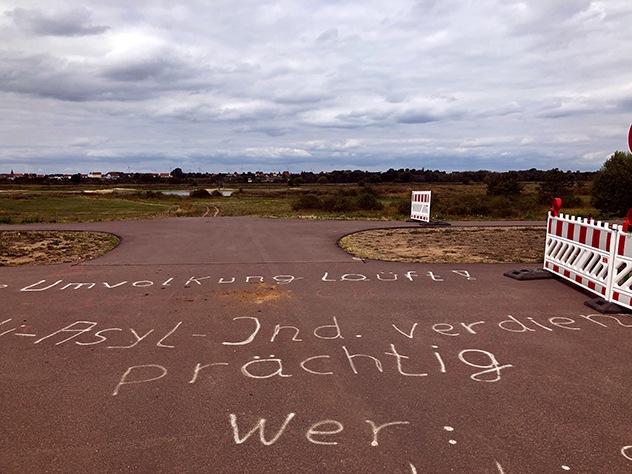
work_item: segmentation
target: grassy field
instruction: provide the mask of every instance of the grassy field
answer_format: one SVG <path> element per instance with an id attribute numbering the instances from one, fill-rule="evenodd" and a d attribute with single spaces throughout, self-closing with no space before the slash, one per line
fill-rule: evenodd
<path id="1" fill-rule="evenodd" d="M 86 196 L 79 194 L 65 194 L 40 192 L 35 194 L 23 194 L 12 196 L 0 195 L 0 223 L 66 222 L 80 222 L 185 215 L 200 215 L 207 209 L 202 203 L 188 202 L 179 203 L 174 200 L 144 200 L 131 197 L 127 198 L 115 196 Z"/>
<path id="2" fill-rule="evenodd" d="M 433 190 L 433 218 L 441 220 L 456 219 L 482 220 L 489 219 L 528 219 L 541 220 L 545 218 L 548 205 L 537 200 L 537 183 L 525 183 L 522 195 L 516 198 L 487 196 L 485 184 L 419 184 L 381 184 L 369 188 L 357 185 L 305 185 L 294 188 L 282 185 L 243 185 L 230 197 L 191 198 L 184 196 L 167 196 L 156 192 L 157 186 L 135 186 L 107 194 L 87 194 L 81 191 L 106 190 L 106 187 L 6 187 L 0 190 L 0 223 L 61 222 L 70 222 L 208 215 L 238 216 L 247 215 L 273 217 L 407 220 L 411 190 Z M 589 184 L 579 185 L 576 195 L 578 204 L 573 208 L 564 208 L 565 212 L 578 215 L 598 217 L 598 213 L 590 205 Z M 297 207 L 297 200 L 307 195 L 337 203 L 333 208 L 304 209 Z M 354 203 L 368 192 L 375 196 L 378 208 L 358 208 Z"/>

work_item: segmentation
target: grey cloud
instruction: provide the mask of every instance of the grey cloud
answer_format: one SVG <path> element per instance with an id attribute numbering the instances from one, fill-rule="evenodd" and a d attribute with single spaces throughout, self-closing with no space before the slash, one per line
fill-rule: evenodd
<path id="1" fill-rule="evenodd" d="M 12 92 L 73 102 L 96 101 L 140 101 L 163 95 L 171 91 L 205 91 L 217 86 L 213 78 L 201 77 L 195 67 L 184 61 L 169 55 L 157 56 L 104 65 L 97 63 L 78 62 L 54 57 L 48 54 L 26 55 L 0 51 L 0 91 Z"/>
<path id="2" fill-rule="evenodd" d="M 317 37 L 316 41 L 322 43 L 333 41 L 338 39 L 338 29 L 336 28 L 332 28 L 327 30 L 322 33 Z"/>
<path id="3" fill-rule="evenodd" d="M 22 29 L 38 35 L 61 36 L 85 36 L 102 34 L 111 28 L 109 26 L 101 25 L 93 25 L 91 21 L 91 14 L 88 9 L 79 7 L 56 12 L 47 13 L 39 10 L 34 10 L 21 8 L 17 8 L 5 13 L 14 20 L 15 25 Z"/>
<path id="4" fill-rule="evenodd" d="M 319 92 L 304 92 L 299 91 L 295 92 L 288 92 L 282 93 L 273 97 L 274 101 L 280 104 L 296 105 L 309 104 L 314 104 L 326 101 L 335 98 L 330 94 Z"/>
<path id="5" fill-rule="evenodd" d="M 92 67 L 85 65 L 78 65 L 46 55 L 18 56 L 0 54 L 0 91 L 10 92 L 74 102 L 79 102 L 91 100 L 141 100 L 149 97 L 146 91 L 135 85 L 127 88 L 123 88 L 100 80 Z"/>
<path id="6" fill-rule="evenodd" d="M 401 114 L 397 119 L 398 122 L 404 124 L 422 124 L 432 122 L 439 120 L 437 116 L 424 111 L 410 110 L 412 111 L 407 111 Z"/>
<path id="7" fill-rule="evenodd" d="M 107 67 L 102 73 L 103 77 L 118 81 L 128 81 L 132 82 L 150 79 L 170 81 L 192 76 L 193 70 L 187 63 L 175 57 L 171 57 L 163 55 L 155 55 L 157 56 L 143 58 L 139 60 L 130 61 L 112 65 Z"/>
<path id="8" fill-rule="evenodd" d="M 622 99 L 618 101 L 617 105 L 617 109 L 624 112 L 624 113 L 628 113 L 632 112 L 632 97 L 628 97 Z"/>

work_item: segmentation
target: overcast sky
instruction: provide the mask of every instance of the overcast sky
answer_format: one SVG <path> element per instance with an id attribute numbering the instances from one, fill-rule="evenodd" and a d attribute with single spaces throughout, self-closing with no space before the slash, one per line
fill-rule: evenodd
<path id="1" fill-rule="evenodd" d="M 170 1 L 116 0 L 56 1 L 0 0 L 0 172 L 9 171 L 168 171 L 178 166 L 190 171 L 305 170 L 356 168 L 522 169 L 532 167 L 595 170 L 612 151 L 626 148 L 627 131 L 632 118 L 632 0 L 452 0 L 274 1 L 256 0 Z"/>

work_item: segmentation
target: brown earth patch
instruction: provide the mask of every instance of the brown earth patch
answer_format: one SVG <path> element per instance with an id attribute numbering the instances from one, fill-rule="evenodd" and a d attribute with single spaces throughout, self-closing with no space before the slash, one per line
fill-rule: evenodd
<path id="1" fill-rule="evenodd" d="M 0 266 L 12 266 L 33 264 L 37 265 L 63 263 L 74 263 L 95 258 L 108 252 L 118 245 L 119 238 L 109 233 L 95 232 L 49 231 L 0 231 Z"/>
<path id="2" fill-rule="evenodd" d="M 346 236 L 340 240 L 340 246 L 353 255 L 361 258 L 390 261 L 429 263 L 542 263 L 545 241 L 545 227 L 451 227 L 434 229 L 380 229 L 363 231 Z"/>
<path id="3" fill-rule="evenodd" d="M 221 295 L 221 297 L 235 301 L 248 304 L 258 304 L 271 303 L 291 298 L 290 292 L 286 290 L 283 290 L 275 286 L 266 285 L 262 283 L 255 285 L 252 289 L 230 291 Z"/>

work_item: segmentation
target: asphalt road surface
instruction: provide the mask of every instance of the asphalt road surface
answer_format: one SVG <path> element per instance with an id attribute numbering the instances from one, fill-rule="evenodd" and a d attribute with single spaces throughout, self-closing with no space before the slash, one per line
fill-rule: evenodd
<path id="1" fill-rule="evenodd" d="M 84 264 L 0 268 L 0 472 L 54 472 L 417 473 L 479 473 L 632 472 L 632 319 L 629 315 L 597 316 L 583 305 L 588 296 L 557 280 L 521 282 L 502 277 L 503 272 L 521 265 L 431 265 L 355 260 L 336 246 L 338 237 L 359 229 L 385 226 L 380 222 L 273 220 L 245 218 L 201 218 L 42 226 L 36 228 L 107 230 L 123 238 L 120 246 L 107 255 Z"/>

